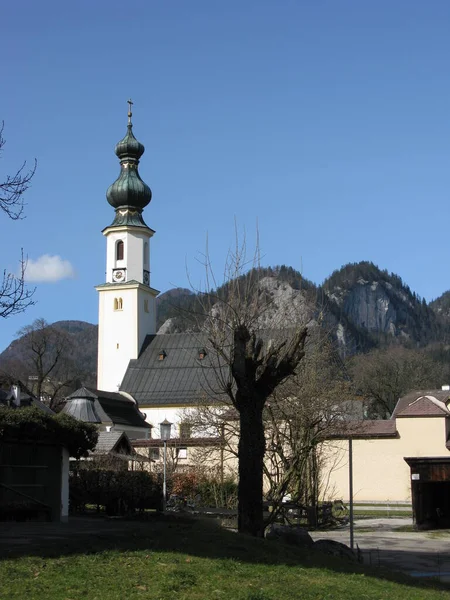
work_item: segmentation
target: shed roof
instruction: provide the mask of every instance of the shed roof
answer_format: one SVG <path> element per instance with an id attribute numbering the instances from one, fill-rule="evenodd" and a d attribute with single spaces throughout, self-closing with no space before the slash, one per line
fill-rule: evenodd
<path id="1" fill-rule="evenodd" d="M 114 451 L 121 443 L 126 442 L 128 453 L 129 454 L 134 452 L 131 446 L 130 441 L 128 437 L 125 432 L 113 431 L 103 431 L 98 433 L 99 434 L 97 443 L 93 453 L 98 455 L 99 454 L 103 455 Z"/>

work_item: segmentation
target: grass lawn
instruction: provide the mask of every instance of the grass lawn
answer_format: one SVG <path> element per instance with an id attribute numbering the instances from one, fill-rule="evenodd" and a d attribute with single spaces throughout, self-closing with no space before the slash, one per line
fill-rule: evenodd
<path id="1" fill-rule="evenodd" d="M 389 518 L 412 517 L 412 510 L 390 510 L 390 511 L 383 509 L 384 510 L 354 509 L 354 517 L 359 519 L 364 518 Z"/>
<path id="2" fill-rule="evenodd" d="M 0 561 L 0 600 L 132 600 L 136 599 L 173 600 L 293 600 L 390 599 L 427 600 L 450 597 L 450 593 L 439 586 L 434 587 L 403 576 L 346 562 L 309 551 L 300 551 L 288 546 L 247 537 L 219 529 L 211 523 L 183 518 L 154 517 L 147 522 L 141 523 L 134 521 L 123 523 L 119 533 L 96 532 L 89 536 L 78 536 L 76 532 L 70 539 L 40 541 L 40 547 L 31 545 L 17 550 L 17 556 Z"/>

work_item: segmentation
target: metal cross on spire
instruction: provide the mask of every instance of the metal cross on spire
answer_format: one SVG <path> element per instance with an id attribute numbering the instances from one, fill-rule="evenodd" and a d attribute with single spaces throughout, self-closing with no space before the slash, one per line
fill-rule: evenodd
<path id="1" fill-rule="evenodd" d="M 132 110 L 131 110 L 133 103 L 131 99 L 130 98 L 127 102 L 129 106 L 128 111 L 128 124 L 131 125 Z"/>

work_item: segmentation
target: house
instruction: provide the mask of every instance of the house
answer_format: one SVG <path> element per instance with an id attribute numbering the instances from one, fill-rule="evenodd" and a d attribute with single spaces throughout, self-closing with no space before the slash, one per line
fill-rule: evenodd
<path id="1" fill-rule="evenodd" d="M 25 407 L 30 406 L 39 408 L 48 414 L 54 414 L 54 412 L 45 404 L 34 396 L 23 390 L 21 390 L 20 383 L 12 380 L 8 378 L 7 382 L 3 381 L 5 389 L 0 389 L 0 406 L 13 407 Z"/>
<path id="2" fill-rule="evenodd" d="M 420 511 L 436 514 L 435 509 L 450 505 L 450 392 L 447 385 L 440 390 L 422 390 L 412 392 L 399 399 L 392 416 L 389 420 L 351 422 L 343 431 L 333 433 L 327 443 L 327 465 L 324 471 L 328 478 L 328 489 L 335 497 L 349 499 L 349 467 L 350 449 L 352 454 L 354 502 L 411 503 L 415 496 L 427 496 L 426 505 Z M 444 515 L 450 519 L 450 514 Z"/>

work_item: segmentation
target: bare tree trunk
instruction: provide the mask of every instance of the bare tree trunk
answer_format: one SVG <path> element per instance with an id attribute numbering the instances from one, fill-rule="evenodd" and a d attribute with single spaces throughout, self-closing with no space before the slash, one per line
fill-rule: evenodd
<path id="1" fill-rule="evenodd" d="M 262 413 L 263 405 L 247 400 L 247 402 L 242 402 L 240 412 L 240 435 L 238 453 L 239 463 L 238 512 L 238 531 L 262 538 L 264 534 L 263 511 L 263 462 L 265 450 L 265 440 Z"/>

